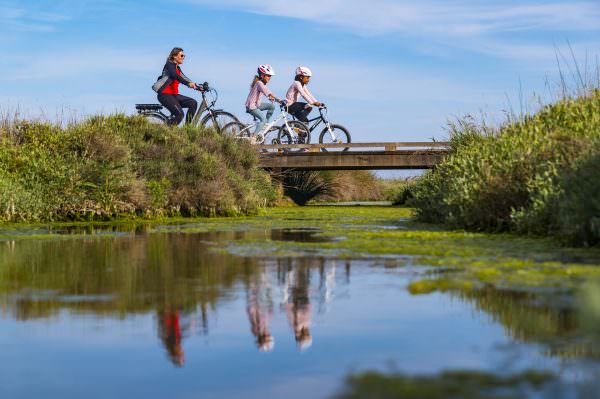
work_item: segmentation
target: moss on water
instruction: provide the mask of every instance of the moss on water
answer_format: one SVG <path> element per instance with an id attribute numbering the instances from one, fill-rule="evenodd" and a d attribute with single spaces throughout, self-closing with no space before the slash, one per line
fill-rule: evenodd
<path id="1" fill-rule="evenodd" d="M 408 287 L 412 294 L 421 294 L 436 291 L 467 290 L 490 286 L 501 288 L 532 290 L 572 291 L 587 280 L 600 277 L 600 249 L 564 249 L 552 239 L 530 238 L 505 234 L 487 234 L 445 230 L 428 225 L 411 222 L 412 210 L 407 208 L 368 206 L 320 207 L 312 206 L 300 208 L 278 208 L 268 209 L 253 217 L 174 219 L 154 221 L 131 221 L 116 223 L 68 223 L 45 225 L 5 225 L 0 228 L 0 241 L 31 239 L 100 238 L 141 233 L 146 234 L 176 233 L 243 232 L 249 233 L 218 243 L 215 250 L 246 256 L 279 257 L 317 256 L 347 258 L 384 257 L 401 260 L 397 264 L 428 266 Z M 313 239 L 302 242 L 283 239 L 272 232 L 279 229 L 301 229 L 305 231 L 314 229 Z"/>

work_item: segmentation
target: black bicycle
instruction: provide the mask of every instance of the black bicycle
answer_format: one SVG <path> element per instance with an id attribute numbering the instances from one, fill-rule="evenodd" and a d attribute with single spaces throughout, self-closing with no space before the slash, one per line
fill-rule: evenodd
<path id="1" fill-rule="evenodd" d="M 201 126 L 214 129 L 220 132 L 222 127 L 231 122 L 239 122 L 238 118 L 232 114 L 221 109 L 214 109 L 218 98 L 218 94 L 216 90 L 212 88 L 206 82 L 195 89 L 200 92 L 202 96 L 202 100 L 199 107 L 190 124 L 193 126 Z M 160 104 L 136 104 L 136 109 L 138 113 L 148 119 L 151 123 L 164 124 L 168 123 L 170 116 L 162 112 L 164 107 Z"/>
<path id="2" fill-rule="evenodd" d="M 351 137 L 348 129 L 338 124 L 333 124 L 328 120 L 327 113 L 327 108 L 325 104 L 322 104 L 318 109 L 320 115 L 312 119 L 309 119 L 307 125 L 311 133 L 320 125 L 324 122 L 325 126 L 319 136 L 319 143 L 324 144 L 342 144 L 351 142 Z M 330 151 L 348 151 L 349 147 L 341 147 L 339 148 L 321 148 L 321 151 L 325 152 Z"/>

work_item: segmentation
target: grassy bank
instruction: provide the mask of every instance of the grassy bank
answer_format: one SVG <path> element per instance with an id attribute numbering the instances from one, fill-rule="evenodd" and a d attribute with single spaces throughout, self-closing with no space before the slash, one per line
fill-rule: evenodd
<path id="1" fill-rule="evenodd" d="M 0 221 L 94 220 L 136 216 L 150 217 L 165 215 L 226 215 L 251 213 L 277 199 L 278 195 L 268 176 L 257 168 L 257 157 L 251 146 L 200 128 L 172 128 L 150 124 L 144 118 L 116 115 L 107 117 L 97 116 L 82 122 L 61 126 L 45 122 L 0 121 Z"/>
<path id="2" fill-rule="evenodd" d="M 440 223 L 454 227 L 483 231 L 508 231 L 559 236 L 572 245 L 598 245 L 600 240 L 600 159 L 600 89 L 578 98 L 568 98 L 543 108 L 533 116 L 528 116 L 517 122 L 507 123 L 498 129 L 464 120 L 450 126 L 450 136 L 453 154 L 434 171 L 427 173 L 411 191 L 415 198 L 409 203 L 417 209 L 417 218 L 422 221 Z"/>

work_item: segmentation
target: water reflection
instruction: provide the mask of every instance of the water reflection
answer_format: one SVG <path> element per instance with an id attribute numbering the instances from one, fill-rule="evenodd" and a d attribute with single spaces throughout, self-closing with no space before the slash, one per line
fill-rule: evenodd
<path id="1" fill-rule="evenodd" d="M 73 316 L 85 314 L 123 319 L 133 315 L 155 315 L 157 335 L 173 365 L 182 366 L 186 363 L 185 342 L 190 336 L 208 335 L 212 329 L 211 322 L 216 316 L 229 317 L 227 305 L 242 300 L 245 304 L 246 330 L 259 351 L 271 352 L 284 336 L 272 328 L 277 317 L 285 320 L 289 335 L 300 352 L 310 348 L 319 338 L 314 329 L 316 314 L 326 319 L 329 308 L 349 290 L 352 267 L 358 262 L 318 258 L 265 259 L 234 256 L 218 250 L 218 242 L 261 236 L 274 240 L 314 240 L 315 231 L 267 230 L 250 232 L 223 232 L 190 234 L 168 233 L 152 234 L 142 231 L 124 237 L 90 238 L 71 240 L 38 240 L 3 243 L 0 253 L 0 305 L 3 316 L 22 321 L 57 318 L 61 311 L 70 311 Z M 559 298 L 552 300 L 538 294 L 490 289 L 460 292 L 452 294 L 501 325 L 513 341 L 543 344 L 547 355 L 565 357 L 598 356 L 597 348 L 581 336 L 573 304 Z M 393 274 L 406 262 L 387 259 L 360 263 L 361 271 L 366 264 L 375 267 L 373 273 L 378 275 Z M 397 276 L 384 277 L 400 293 Z M 355 297 L 353 302 L 360 305 L 362 299 Z M 342 333 L 344 326 L 337 326 Z"/>

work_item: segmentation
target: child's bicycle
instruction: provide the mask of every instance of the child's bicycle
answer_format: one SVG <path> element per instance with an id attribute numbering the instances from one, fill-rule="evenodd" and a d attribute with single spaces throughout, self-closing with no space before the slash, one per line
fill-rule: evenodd
<path id="1" fill-rule="evenodd" d="M 216 90 L 212 88 L 206 82 L 201 85 L 199 83 L 197 91 L 201 91 L 202 100 L 190 124 L 193 126 L 201 126 L 214 129 L 220 132 L 222 127 L 228 123 L 234 121 L 238 121 L 237 117 L 230 113 L 221 109 L 214 109 L 218 98 L 218 94 Z M 152 123 L 161 124 L 165 124 L 169 122 L 169 116 L 162 112 L 163 106 L 160 104 L 136 104 L 137 113 L 147 118 Z M 202 118 L 203 112 L 205 114 Z"/>
<path id="2" fill-rule="evenodd" d="M 333 144 L 351 143 L 351 137 L 349 131 L 344 127 L 338 124 L 331 124 L 327 117 L 327 108 L 325 104 L 323 104 L 318 108 L 319 112 L 319 116 L 308 120 L 309 129 L 311 133 L 322 123 L 326 124 L 319 136 L 319 143 L 324 144 L 332 143 Z M 329 150 L 325 148 L 321 148 L 321 151 L 325 152 L 330 151 L 348 151 L 349 147 L 331 148 Z"/>
<path id="3" fill-rule="evenodd" d="M 222 129 L 223 134 L 242 139 L 248 139 L 253 144 L 261 145 L 264 144 L 286 144 L 290 145 L 297 144 L 310 144 L 310 131 L 305 123 L 295 120 L 291 120 L 290 115 L 287 111 L 287 106 L 285 101 L 278 100 L 281 111 L 280 115 L 272 121 L 265 124 L 261 131 L 256 134 L 253 133 L 257 125 L 256 119 L 253 123 L 246 124 L 236 121 L 226 124 Z M 303 149 L 292 149 L 288 151 L 300 151 Z M 281 126 L 276 125 L 281 121 L 283 122 Z"/>

